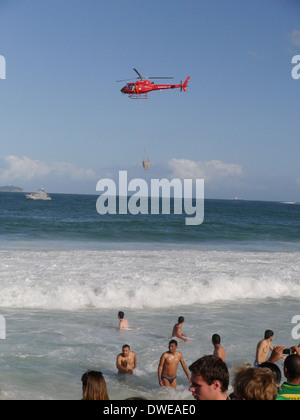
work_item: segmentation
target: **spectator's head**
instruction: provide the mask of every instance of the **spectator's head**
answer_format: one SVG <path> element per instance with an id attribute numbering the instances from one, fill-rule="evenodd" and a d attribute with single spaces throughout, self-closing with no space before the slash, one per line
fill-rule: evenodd
<path id="1" fill-rule="evenodd" d="M 282 376 L 280 368 L 274 363 L 266 362 L 259 364 L 260 369 L 261 368 L 264 368 L 269 369 L 272 371 L 275 378 L 275 381 L 278 386 L 280 385 L 282 380 Z"/>
<path id="2" fill-rule="evenodd" d="M 189 368 L 191 372 L 191 385 L 189 389 L 196 400 L 215 400 L 226 399 L 229 382 L 229 373 L 226 365 L 219 357 L 213 356 L 204 356 L 193 363 Z"/>
<path id="3" fill-rule="evenodd" d="M 81 379 L 82 385 L 83 400 L 109 400 L 106 384 L 105 380 L 101 372 L 93 371 L 88 371 L 83 374 Z"/>
<path id="4" fill-rule="evenodd" d="M 259 367 L 240 367 L 235 373 L 233 385 L 234 387 L 234 394 L 238 400 L 276 400 L 278 389 L 276 384 L 274 375 L 271 370 Z"/>
<path id="5" fill-rule="evenodd" d="M 285 360 L 284 365 L 284 372 L 288 382 L 295 384 L 300 384 L 300 356 L 296 354 L 293 354 L 288 356 Z"/>

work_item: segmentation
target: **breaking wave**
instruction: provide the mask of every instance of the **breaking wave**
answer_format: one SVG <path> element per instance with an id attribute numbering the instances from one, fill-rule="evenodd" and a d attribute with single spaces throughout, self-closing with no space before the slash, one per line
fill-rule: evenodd
<path id="1" fill-rule="evenodd" d="M 11 308 L 32 308 L 74 310 L 90 308 L 165 308 L 178 306 L 233 302 L 245 300 L 280 299 L 285 297 L 300 298 L 300 253 L 235 252 L 190 250 L 163 250 L 130 251 L 0 251 L 1 292 L 0 299 L 0 306 Z"/>

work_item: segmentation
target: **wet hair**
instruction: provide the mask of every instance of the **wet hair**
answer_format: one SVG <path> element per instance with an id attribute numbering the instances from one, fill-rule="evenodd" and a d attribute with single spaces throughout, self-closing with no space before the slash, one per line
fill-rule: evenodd
<path id="1" fill-rule="evenodd" d="M 120 311 L 118 313 L 119 318 L 122 319 L 124 318 L 124 312 Z"/>
<path id="2" fill-rule="evenodd" d="M 215 344 L 216 345 L 221 343 L 221 338 L 218 334 L 214 334 L 212 337 L 212 341 L 214 345 Z"/>
<path id="3" fill-rule="evenodd" d="M 274 336 L 274 332 L 271 330 L 266 330 L 265 333 L 264 339 L 265 337 L 265 339 L 269 339 L 270 337 Z"/>
<path id="4" fill-rule="evenodd" d="M 179 316 L 178 321 L 178 323 L 180 323 L 184 322 L 184 317 L 183 316 Z"/>
<path id="5" fill-rule="evenodd" d="M 130 346 L 128 344 L 124 344 L 122 347 L 122 350 L 126 349 L 124 348 L 129 348 L 130 350 Z"/>
<path id="6" fill-rule="evenodd" d="M 227 366 L 219 357 L 212 355 L 208 355 L 200 358 L 190 365 L 189 368 L 192 373 L 197 376 L 201 376 L 208 385 L 212 385 L 214 381 L 218 380 L 221 385 L 221 389 L 223 393 L 228 390 L 229 382 L 229 372 Z"/>
<path id="7" fill-rule="evenodd" d="M 169 345 L 174 344 L 177 346 L 178 346 L 178 342 L 176 340 L 172 339 L 169 343 Z"/>

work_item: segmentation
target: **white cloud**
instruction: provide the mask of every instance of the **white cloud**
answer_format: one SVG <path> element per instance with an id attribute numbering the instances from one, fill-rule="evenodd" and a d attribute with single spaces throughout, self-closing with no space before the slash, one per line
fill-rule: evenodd
<path id="1" fill-rule="evenodd" d="M 289 35 L 291 36 L 289 36 L 293 44 L 298 45 L 296 46 L 300 46 L 300 30 L 295 30 Z"/>
<path id="2" fill-rule="evenodd" d="M 172 177 L 177 177 L 181 179 L 189 179 L 187 178 L 196 179 L 205 179 L 206 182 L 218 182 L 223 181 L 230 178 L 236 177 L 240 177 L 244 174 L 241 166 L 237 164 L 231 163 L 224 163 L 220 161 L 216 160 L 209 161 L 205 162 L 199 161 L 198 162 L 185 159 L 174 159 L 169 160 L 168 165 L 172 172 Z"/>
<path id="3" fill-rule="evenodd" d="M 66 176 L 72 179 L 77 180 L 90 180 L 95 179 L 96 175 L 94 171 L 90 169 L 81 168 L 71 163 L 67 162 L 54 162 L 52 165 L 52 169 L 55 174 L 60 177 L 62 176 Z"/>
<path id="4" fill-rule="evenodd" d="M 28 181 L 38 179 L 44 179 L 48 177 L 59 179 L 60 178 L 66 178 L 72 180 L 90 180 L 95 179 L 96 176 L 93 170 L 81 168 L 69 162 L 45 162 L 38 160 L 34 160 L 26 156 L 20 157 L 12 155 L 2 157 L 0 163 L 0 179 L 2 183 L 17 181 Z"/>

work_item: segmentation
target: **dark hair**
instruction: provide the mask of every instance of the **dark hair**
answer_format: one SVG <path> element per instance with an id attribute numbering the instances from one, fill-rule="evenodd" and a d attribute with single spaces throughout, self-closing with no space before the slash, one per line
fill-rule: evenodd
<path id="1" fill-rule="evenodd" d="M 130 346 L 128 344 L 124 344 L 122 347 L 122 351 L 124 348 L 129 348 L 130 350 Z"/>
<path id="2" fill-rule="evenodd" d="M 274 332 L 271 330 L 266 330 L 265 333 L 264 339 L 265 337 L 265 339 L 269 339 L 270 337 L 274 336 Z"/>
<path id="3" fill-rule="evenodd" d="M 179 316 L 178 321 L 178 323 L 180 323 L 184 322 L 184 317 L 183 316 Z"/>
<path id="4" fill-rule="evenodd" d="M 215 380 L 221 381 L 221 388 L 222 392 L 226 392 L 228 390 L 229 382 L 229 374 L 227 366 L 219 357 L 211 355 L 207 355 L 202 357 L 194 362 L 193 364 L 189 366 L 190 371 L 195 375 L 202 376 L 205 381 L 208 385 L 212 385 Z"/>
<path id="5" fill-rule="evenodd" d="M 212 340 L 213 344 L 220 344 L 221 342 L 221 338 L 218 334 L 214 334 L 212 337 Z"/>
<path id="6" fill-rule="evenodd" d="M 266 368 L 270 369 L 273 373 L 277 384 L 280 384 L 282 376 L 280 368 L 275 364 L 273 363 L 268 362 L 264 362 L 259 365 L 260 368 Z"/>
<path id="7" fill-rule="evenodd" d="M 284 362 L 284 367 L 286 370 L 286 375 L 288 378 L 289 379 L 296 379 L 300 378 L 300 356 L 296 354 L 292 354 L 287 357 Z"/>
<path id="8" fill-rule="evenodd" d="M 177 346 L 178 346 L 178 342 L 176 340 L 172 339 L 169 343 L 169 345 L 174 344 Z"/>
<path id="9" fill-rule="evenodd" d="M 119 310 L 118 315 L 122 320 L 124 317 L 124 312 L 120 311 Z"/>

